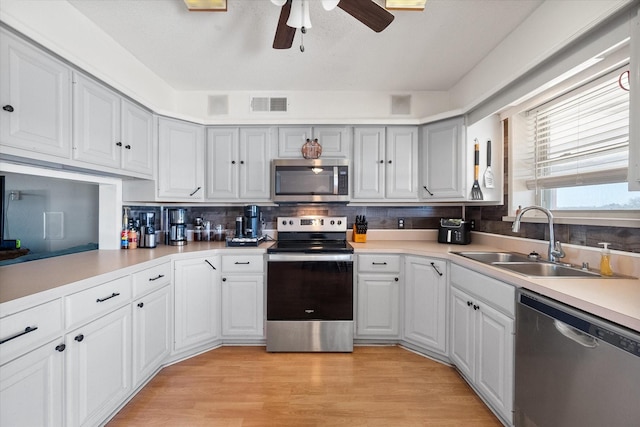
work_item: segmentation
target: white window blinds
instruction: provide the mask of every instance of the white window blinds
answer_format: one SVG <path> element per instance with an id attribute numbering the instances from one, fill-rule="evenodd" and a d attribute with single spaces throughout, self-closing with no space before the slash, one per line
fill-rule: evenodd
<path id="1" fill-rule="evenodd" d="M 621 69 L 570 92 L 554 100 L 526 112 L 529 157 L 532 170 L 526 182 L 528 189 L 556 188 L 626 181 L 627 174 L 629 135 L 629 92 L 622 89 L 617 82 Z"/>

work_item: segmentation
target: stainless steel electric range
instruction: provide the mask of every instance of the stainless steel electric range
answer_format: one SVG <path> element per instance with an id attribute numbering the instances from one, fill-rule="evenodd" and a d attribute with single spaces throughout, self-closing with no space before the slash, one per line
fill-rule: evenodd
<path id="1" fill-rule="evenodd" d="M 346 239 L 347 217 L 279 217 L 277 227 L 278 235 L 276 243 L 267 250 L 267 315 L 266 330 L 267 352 L 353 352 L 353 249 Z"/>

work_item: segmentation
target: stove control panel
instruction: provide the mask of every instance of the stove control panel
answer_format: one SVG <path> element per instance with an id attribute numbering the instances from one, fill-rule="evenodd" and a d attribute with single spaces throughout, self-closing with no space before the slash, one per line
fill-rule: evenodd
<path id="1" fill-rule="evenodd" d="M 327 232 L 331 231 L 340 232 L 346 232 L 347 228 L 347 217 L 327 217 L 306 216 L 302 217 L 279 217 L 277 221 L 277 232 Z"/>

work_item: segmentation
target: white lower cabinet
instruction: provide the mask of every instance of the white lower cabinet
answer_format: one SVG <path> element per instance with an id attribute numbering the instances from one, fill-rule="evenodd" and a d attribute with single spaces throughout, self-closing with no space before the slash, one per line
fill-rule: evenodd
<path id="1" fill-rule="evenodd" d="M 64 426 L 63 417 L 64 408 L 63 403 L 64 380 L 63 375 L 65 346 L 60 338 L 40 347 L 0 367 L 0 426 Z"/>
<path id="2" fill-rule="evenodd" d="M 222 278 L 222 336 L 226 338 L 239 339 L 261 339 L 265 338 L 264 321 L 264 259 L 262 254 L 256 255 L 223 255 L 222 260 L 223 269 Z"/>
<path id="3" fill-rule="evenodd" d="M 67 414 L 66 425 L 73 426 L 96 425 L 101 422 L 124 401 L 131 391 L 131 308 L 128 304 L 67 334 L 65 340 L 67 344 L 66 359 L 66 388 Z"/>
<path id="4" fill-rule="evenodd" d="M 448 286 L 446 262 L 442 260 L 421 257 L 407 256 L 405 260 L 405 291 L 404 314 L 404 340 L 442 354 L 446 354 L 447 309 L 447 290 Z"/>
<path id="5" fill-rule="evenodd" d="M 515 288 L 496 280 L 452 264 L 451 275 L 451 284 L 450 359 L 489 404 L 503 419 L 512 424 L 514 376 L 514 338 Z"/>
<path id="6" fill-rule="evenodd" d="M 401 276 L 400 255 L 358 255 L 357 295 L 356 330 L 356 338 L 379 338 L 398 339 L 400 331 L 400 298 Z"/>
<path id="7" fill-rule="evenodd" d="M 211 256 L 175 261 L 175 273 L 174 279 L 175 293 L 174 351 L 177 351 L 214 341 L 220 337 L 220 256 Z"/>
<path id="8" fill-rule="evenodd" d="M 166 286 L 134 301 L 132 306 L 133 314 L 133 387 L 136 387 L 150 376 L 160 366 L 171 350 L 171 286 Z"/>

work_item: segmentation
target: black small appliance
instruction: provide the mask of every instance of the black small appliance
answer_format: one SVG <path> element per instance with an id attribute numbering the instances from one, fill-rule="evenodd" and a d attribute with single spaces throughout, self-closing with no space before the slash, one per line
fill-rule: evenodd
<path id="1" fill-rule="evenodd" d="M 438 233 L 438 243 L 463 244 L 471 244 L 471 230 L 474 229 L 474 220 L 454 219 L 449 219 L 441 218 Z"/>

